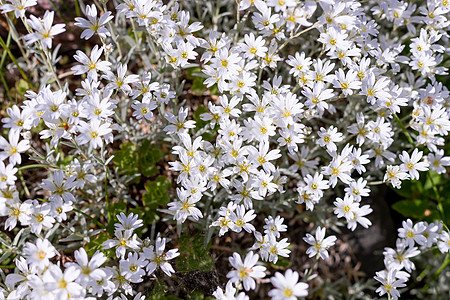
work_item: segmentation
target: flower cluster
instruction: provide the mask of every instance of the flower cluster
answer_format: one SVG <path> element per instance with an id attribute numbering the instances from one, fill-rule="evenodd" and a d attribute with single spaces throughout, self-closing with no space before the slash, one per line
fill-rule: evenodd
<path id="1" fill-rule="evenodd" d="M 386 183 L 399 190 L 404 181 L 423 182 L 436 194 L 437 205 L 426 205 L 442 221 L 404 221 L 395 248 L 384 248 L 385 268 L 374 276 L 381 284 L 376 292 L 397 299 L 415 267 L 412 258 L 435 246 L 443 253 L 450 253 L 450 238 L 435 175 L 445 175 L 450 164 L 447 148 L 450 128 L 450 93 L 442 78 L 448 75 L 449 1 L 430 0 L 413 3 L 395 0 L 367 1 L 343 0 L 296 1 L 292 0 L 251 0 L 206 2 L 196 1 L 127 0 L 78 6 L 74 24 L 89 47 L 76 50 L 70 71 L 63 73 L 56 71 L 59 47 L 54 40 L 68 29 L 51 10 L 37 17 L 27 9 L 36 5 L 36 0 L 7 0 L 0 7 L 12 32 L 4 52 L 14 58 L 8 47 L 13 38 L 24 57 L 19 61 L 12 59 L 28 86 L 24 100 L 9 106 L 2 120 L 5 136 L 0 136 L 0 215 L 14 239 L 1 236 L 0 263 L 8 258 L 16 267 L 0 287 L 0 299 L 143 298 L 133 287 L 145 281 L 147 276 L 169 279 L 176 272 L 171 260 L 183 254 L 176 248 L 166 251 L 166 243 L 178 243 L 174 235 L 194 229 L 205 234 L 204 245 L 233 237 L 244 237 L 254 245 L 246 250 L 233 249 L 229 262 L 234 269 L 227 273 L 228 283 L 221 284 L 213 294 L 218 299 L 249 299 L 246 293 L 270 281 L 274 287 L 267 294 L 274 299 L 294 299 L 308 296 L 310 286 L 317 286 L 313 267 L 304 274 L 292 267 L 267 278 L 280 261 L 290 261 L 293 218 L 310 231 L 301 241 L 308 257 L 327 260 L 339 236 L 335 236 L 342 226 L 352 231 L 372 226 L 373 199 L 377 197 L 377 185 Z M 149 183 L 157 173 L 175 180 L 166 195 Z M 43 176 L 25 180 L 23 171 L 35 168 L 47 170 Z M 200 84 L 205 107 L 188 101 Z M 21 38 L 13 28 L 20 18 L 27 33 Z M 148 145 L 164 154 L 157 160 Z M 76 79 L 70 84 L 61 80 L 73 75 Z M 156 228 L 167 228 L 167 232 L 155 234 Z M 145 168 L 156 160 L 162 163 Z"/>
<path id="2" fill-rule="evenodd" d="M 436 245 L 441 253 L 449 253 L 450 249 L 450 236 L 448 230 L 444 230 L 442 224 L 438 222 L 431 223 L 423 222 L 419 222 L 415 224 L 409 219 L 403 222 L 402 227 L 398 229 L 398 236 L 395 249 L 387 247 L 383 253 L 384 255 L 385 270 L 376 273 L 375 279 L 383 285 L 376 290 L 380 296 L 387 293 L 395 300 L 399 298 L 400 294 L 397 288 L 405 287 L 411 275 L 412 270 L 415 270 L 415 263 L 409 260 Z"/>

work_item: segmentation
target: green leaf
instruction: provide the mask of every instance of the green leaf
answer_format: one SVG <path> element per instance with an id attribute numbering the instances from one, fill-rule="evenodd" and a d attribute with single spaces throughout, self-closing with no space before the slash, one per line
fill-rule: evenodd
<path id="1" fill-rule="evenodd" d="M 170 197 L 167 191 L 171 188 L 171 183 L 166 177 L 162 176 L 158 176 L 155 181 L 152 181 L 145 184 L 145 188 L 147 192 L 143 196 L 143 201 L 145 205 L 144 212 L 145 210 L 144 220 L 147 224 L 151 224 L 154 220 L 158 222 L 159 218 L 157 211 L 157 208 L 162 206 L 166 207 L 170 200 Z"/>
<path id="2" fill-rule="evenodd" d="M 91 237 L 90 241 L 87 243 L 85 249 L 87 253 L 90 257 L 97 251 L 102 251 L 105 255 L 109 257 L 113 257 L 115 255 L 114 250 L 110 249 L 106 250 L 103 250 L 102 246 L 101 246 L 105 241 L 109 239 L 109 235 L 105 232 L 100 232 L 97 236 L 93 237 Z"/>
<path id="3" fill-rule="evenodd" d="M 215 298 L 210 297 L 206 296 L 200 292 L 193 292 L 188 295 L 186 299 L 191 300 L 214 300 Z"/>
<path id="4" fill-rule="evenodd" d="M 136 152 L 136 147 L 130 142 L 126 142 L 120 145 L 120 150 L 115 151 L 113 160 L 116 165 L 118 165 L 120 174 L 133 175 L 138 173 L 138 156 Z"/>
<path id="5" fill-rule="evenodd" d="M 428 201 L 426 200 L 412 199 L 414 200 L 402 200 L 393 204 L 392 208 L 401 214 L 406 217 L 421 218 L 425 217 L 425 212 L 428 208 Z"/>
<path id="6" fill-rule="evenodd" d="M 191 88 L 191 92 L 195 95 L 203 95 L 205 92 L 206 88 L 204 84 L 203 83 L 205 79 L 201 77 L 195 77 L 192 84 Z"/>
<path id="7" fill-rule="evenodd" d="M 410 181 L 403 181 L 402 184 L 401 189 L 393 189 L 396 193 L 404 198 L 417 198 L 423 195 L 423 190 L 422 184 L 420 181 L 416 180 L 412 180 Z"/>
<path id="8" fill-rule="evenodd" d="M 155 164 L 163 158 L 163 154 L 161 150 L 157 148 L 151 148 L 150 140 L 145 140 L 139 148 L 139 154 L 138 152 L 139 157 L 138 161 L 139 167 L 139 171 L 143 176 L 148 177 L 152 176 L 158 173 L 158 170 Z"/>
<path id="9" fill-rule="evenodd" d="M 441 181 L 442 176 L 441 175 L 436 173 L 437 172 L 431 172 L 430 171 L 429 176 L 426 177 L 426 181 L 424 185 L 424 189 L 425 191 L 430 190 L 433 188 L 433 185 L 438 185 L 442 182 Z M 431 176 L 431 180 L 430 178 Z"/>
<path id="10" fill-rule="evenodd" d="M 20 81 L 16 81 L 15 86 L 17 93 L 21 94 L 25 94 L 28 89 L 30 89 L 29 84 L 23 79 L 18 80 Z"/>
<path id="11" fill-rule="evenodd" d="M 203 245 L 204 238 L 201 234 L 197 234 L 193 236 L 189 235 L 183 235 L 178 239 L 179 245 L 179 252 L 181 253 L 180 257 L 176 260 L 177 269 L 180 271 L 193 271 L 197 270 L 202 271 L 211 271 L 214 267 L 214 263 L 212 257 L 208 253 L 207 248 L 204 248 Z"/>
<path id="12" fill-rule="evenodd" d="M 276 264 L 272 264 L 275 265 L 278 267 L 286 268 L 290 265 L 290 261 L 287 259 L 283 257 L 279 257 L 279 258 Z"/>
<path id="13" fill-rule="evenodd" d="M 178 300 L 181 298 L 178 298 L 172 295 L 167 295 L 167 294 L 169 291 L 168 287 L 166 285 L 163 281 L 158 281 L 158 282 L 152 290 L 151 293 L 150 299 L 155 300 Z"/>
<path id="14" fill-rule="evenodd" d="M 194 119 L 196 122 L 196 128 L 197 130 L 203 128 L 207 125 L 210 123 L 207 121 L 205 121 L 200 118 L 201 114 L 209 112 L 208 111 L 208 109 L 203 105 L 199 105 L 195 111 L 194 114 Z"/>

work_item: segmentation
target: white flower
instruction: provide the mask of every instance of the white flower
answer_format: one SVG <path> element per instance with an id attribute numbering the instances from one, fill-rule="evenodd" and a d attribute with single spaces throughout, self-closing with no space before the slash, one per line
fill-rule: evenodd
<path id="1" fill-rule="evenodd" d="M 328 181 L 323 179 L 323 175 L 321 173 L 315 172 L 314 177 L 309 174 L 304 177 L 303 179 L 306 185 L 305 190 L 315 195 L 320 198 L 323 196 L 323 190 L 327 189 L 329 187 L 328 182 Z"/>
<path id="2" fill-rule="evenodd" d="M 231 227 L 233 231 L 237 232 L 241 232 L 242 230 L 243 229 L 248 232 L 250 233 L 254 231 L 255 231 L 255 227 L 251 224 L 249 222 L 253 220 L 256 216 L 256 214 L 254 214 L 254 210 L 250 210 L 246 213 L 244 205 L 240 205 L 238 206 L 237 206 L 236 210 L 229 215 L 230 219 L 233 223 L 232 227 Z"/>
<path id="3" fill-rule="evenodd" d="M 97 71 L 105 72 L 110 70 L 111 63 L 108 61 L 98 61 L 101 55 L 104 48 L 99 48 L 98 45 L 95 45 L 91 52 L 90 56 L 89 58 L 86 54 L 79 50 L 76 51 L 76 55 L 74 55 L 75 60 L 77 60 L 82 65 L 77 65 L 71 68 L 71 70 L 75 71 L 74 75 L 80 75 L 88 72 L 88 77 L 92 79 L 97 79 Z"/>
<path id="4" fill-rule="evenodd" d="M 356 201 L 360 202 L 361 201 L 361 197 L 365 197 L 369 196 L 370 190 L 366 185 L 367 185 L 367 181 L 365 180 L 361 177 L 357 181 L 353 180 L 354 181 L 350 182 L 349 186 L 344 189 L 344 191 Z"/>
<path id="5" fill-rule="evenodd" d="M 287 57 L 290 59 L 285 62 L 289 65 L 293 67 L 292 68 L 289 72 L 289 74 L 293 74 L 293 76 L 298 77 L 304 72 L 308 71 L 310 66 L 312 63 L 311 58 L 306 56 L 303 52 L 300 55 L 297 51 L 294 57 L 290 55 Z"/>
<path id="6" fill-rule="evenodd" d="M 175 212 L 174 219 L 180 222 L 184 222 L 190 215 L 194 220 L 198 221 L 198 219 L 204 217 L 199 209 L 194 206 L 201 198 L 191 196 L 190 192 L 183 189 L 178 188 L 177 193 L 179 201 L 172 202 L 168 204 L 170 210 Z"/>
<path id="7" fill-rule="evenodd" d="M 183 109 L 183 107 L 181 107 L 177 116 L 173 114 L 168 112 L 165 117 L 170 124 L 164 128 L 164 132 L 165 131 L 169 134 L 179 133 L 178 134 L 178 135 L 182 135 L 183 134 L 188 133 L 188 129 L 193 128 L 195 128 L 195 121 L 190 120 L 186 120 L 188 113 L 188 108 Z"/>
<path id="8" fill-rule="evenodd" d="M 275 273 L 275 276 L 270 279 L 275 289 L 270 290 L 268 295 L 274 300 L 295 300 L 299 297 L 306 297 L 308 294 L 308 289 L 309 285 L 306 283 L 298 282 L 299 276 L 298 272 L 287 269 L 284 275 L 278 272 Z"/>
<path id="9" fill-rule="evenodd" d="M 383 285 L 376 290 L 380 296 L 385 295 L 383 294 L 389 293 L 393 300 L 397 300 L 400 294 L 397 288 L 406 287 L 405 281 L 407 280 L 401 279 L 396 279 L 397 269 L 392 268 L 387 271 L 376 272 L 376 276 L 373 277 Z"/>
<path id="10" fill-rule="evenodd" d="M 413 247 L 415 242 L 420 245 L 424 245 L 427 241 L 426 237 L 422 234 L 426 229 L 427 228 L 422 221 L 414 225 L 410 219 L 406 220 L 408 221 L 403 221 L 402 224 L 403 228 L 399 228 L 398 230 L 399 234 L 399 238 L 402 238 L 406 240 L 406 242 L 407 246 L 412 247 Z"/>
<path id="11" fill-rule="evenodd" d="M 385 265 L 387 261 L 388 265 L 399 270 L 405 268 L 407 272 L 411 273 L 412 270 L 415 270 L 415 264 L 409 259 L 420 254 L 420 252 L 417 247 L 408 247 L 404 240 L 398 238 L 396 244 L 396 249 L 391 249 L 393 248 L 386 247 L 383 253 L 385 260 Z"/>
<path id="12" fill-rule="evenodd" d="M 54 295 L 56 299 L 66 300 L 72 298 L 77 298 L 82 296 L 84 292 L 84 288 L 80 285 L 74 281 L 79 277 L 80 271 L 74 267 L 67 268 L 64 272 L 56 265 L 52 265 L 48 270 L 46 270 L 43 276 L 43 280 L 45 283 L 45 290 L 50 292 Z"/>
<path id="13" fill-rule="evenodd" d="M 450 157 L 446 156 L 444 158 L 444 150 L 440 148 L 437 152 L 433 153 L 429 153 L 427 159 L 429 166 L 432 171 L 436 171 L 438 174 L 442 174 L 446 172 L 446 168 L 444 167 L 450 166 Z"/>
<path id="14" fill-rule="evenodd" d="M 5 214 L 8 218 L 5 223 L 5 230 L 11 230 L 16 227 L 18 220 L 22 226 L 30 225 L 31 221 L 31 216 L 33 212 L 33 205 L 31 201 L 32 200 L 28 200 L 23 203 L 16 201 L 6 207 Z"/>
<path id="15" fill-rule="evenodd" d="M 339 218 L 344 217 L 348 220 L 352 218 L 353 216 L 354 211 L 356 211 L 359 207 L 359 203 L 352 198 L 349 194 L 345 194 L 344 199 L 338 198 L 335 199 L 337 200 L 333 203 L 335 206 L 334 213 L 337 214 L 338 219 Z"/>
<path id="16" fill-rule="evenodd" d="M 0 8 L 4 14 L 9 12 L 14 11 L 15 15 L 16 18 L 20 18 L 25 16 L 26 8 L 31 7 L 37 4 L 37 0 L 7 0 L 9 3 L 4 4 L 0 6 Z"/>
<path id="17" fill-rule="evenodd" d="M 409 176 L 407 173 L 403 172 L 399 166 L 394 166 L 388 165 L 386 169 L 386 173 L 383 180 L 387 182 L 391 182 L 392 186 L 399 189 L 401 186 L 401 181 L 409 178 Z"/>
<path id="18" fill-rule="evenodd" d="M 76 137 L 76 141 L 79 145 L 83 145 L 89 143 L 89 146 L 95 149 L 103 146 L 103 141 L 102 137 L 111 134 L 112 130 L 109 122 L 102 122 L 98 119 L 93 119 L 88 123 L 80 120 L 80 124 L 77 127 L 80 133 L 81 134 Z"/>
<path id="19" fill-rule="evenodd" d="M 139 249 L 141 242 L 137 240 L 137 236 L 135 233 L 133 236 L 132 232 L 127 230 L 123 231 L 116 229 L 114 233 L 116 238 L 114 239 L 110 239 L 106 241 L 102 244 L 103 249 L 108 249 L 116 247 L 116 256 L 119 258 L 124 258 L 127 249 L 131 249 L 135 250 Z"/>
<path id="20" fill-rule="evenodd" d="M 143 222 L 139 217 L 137 214 L 130 213 L 127 217 L 125 213 L 121 212 L 117 217 L 119 223 L 115 223 L 114 226 L 115 226 L 115 230 L 122 230 L 122 231 L 126 230 L 131 231 L 131 232 L 140 227 L 143 226 Z"/>
<path id="21" fill-rule="evenodd" d="M 245 58 L 253 58 L 256 56 L 260 57 L 264 57 L 266 52 L 267 52 L 268 48 L 264 46 L 265 44 L 265 40 L 260 36 L 259 35 L 256 39 L 253 33 L 252 33 L 244 35 L 244 39 L 245 43 L 238 43 L 238 46 L 243 53 Z"/>
<path id="22" fill-rule="evenodd" d="M 219 287 L 218 286 L 216 290 L 213 294 L 214 297 L 218 300 L 249 300 L 249 298 L 244 292 L 240 292 L 240 293 L 236 295 L 236 289 L 237 288 L 233 287 L 233 282 L 229 281 L 228 281 L 226 285 L 226 289 L 224 294 L 223 290 Z"/>
<path id="23" fill-rule="evenodd" d="M 139 76 L 134 74 L 126 75 L 127 71 L 127 65 L 120 63 L 117 66 L 117 75 L 110 71 L 105 71 L 105 74 L 101 77 L 109 81 L 105 88 L 107 90 L 120 90 L 126 94 L 130 94 L 132 90 L 131 86 L 128 84 L 135 82 L 139 79 Z"/>
<path id="24" fill-rule="evenodd" d="M 54 12 L 46 11 L 44 15 L 43 19 L 37 18 L 33 15 L 30 15 L 30 19 L 27 20 L 28 25 L 32 27 L 36 32 L 26 35 L 25 38 L 29 44 L 39 41 L 41 42 L 43 46 L 49 49 L 52 47 L 52 40 L 54 36 L 61 33 L 65 31 L 65 24 L 57 24 L 52 26 L 54 16 Z"/>
<path id="25" fill-rule="evenodd" d="M 8 117 L 2 119 L 5 128 L 11 128 L 11 130 L 16 131 L 26 130 L 30 130 L 32 126 L 32 118 L 30 114 L 30 111 L 25 109 L 21 111 L 17 105 L 13 105 L 13 107 L 8 107 L 7 110 Z"/>
<path id="26" fill-rule="evenodd" d="M 231 282 L 242 282 L 245 290 L 255 289 L 256 284 L 254 279 L 259 278 L 265 277 L 265 273 L 266 268 L 263 266 L 256 266 L 257 261 L 258 263 L 259 255 L 255 254 L 251 251 L 247 253 L 243 263 L 240 255 L 235 252 L 232 257 L 229 257 L 230 264 L 236 269 L 231 271 L 227 275 Z"/>
<path id="27" fill-rule="evenodd" d="M 0 136 L 0 149 L 2 150 L 0 153 L 0 160 L 5 160 L 3 159 L 9 158 L 9 162 L 13 165 L 20 164 L 22 162 L 20 153 L 22 153 L 28 150 L 30 146 L 29 140 L 24 139 L 19 142 L 20 133 L 18 131 L 10 130 L 8 135 L 9 141 L 4 138 L 5 137 Z"/>
<path id="28" fill-rule="evenodd" d="M 90 260 L 84 248 L 80 248 L 74 252 L 76 263 L 70 263 L 70 262 L 65 265 L 67 267 L 72 267 L 79 271 L 79 275 L 75 281 L 83 285 L 89 284 L 93 281 L 99 281 L 103 279 L 107 275 L 105 271 L 100 267 L 105 263 L 107 259 L 102 252 L 98 251 L 94 254 Z"/>
<path id="29" fill-rule="evenodd" d="M 81 34 L 80 38 L 88 40 L 96 33 L 100 36 L 101 39 L 106 39 L 106 37 L 111 35 L 109 31 L 103 26 L 114 18 L 108 10 L 102 14 L 98 20 L 97 15 L 97 9 L 94 3 L 91 6 L 87 5 L 85 14 L 88 19 L 87 20 L 83 18 L 77 17 L 75 19 L 76 23 L 74 25 L 82 28 L 86 28 Z"/>
<path id="30" fill-rule="evenodd" d="M 17 178 L 17 177 L 13 175 L 17 172 L 17 168 L 15 168 L 12 164 L 8 164 L 6 167 L 2 160 L 1 162 L 0 160 L 0 189 L 4 189 L 5 188 L 9 185 L 14 185 Z"/>
<path id="31" fill-rule="evenodd" d="M 31 221 L 30 220 L 31 228 L 31 232 L 35 233 L 38 236 L 43 228 L 48 229 L 52 228 L 53 227 L 53 223 L 55 223 L 55 220 L 50 214 L 51 207 L 49 203 L 45 203 L 41 205 L 36 205 L 37 201 L 34 205 Z"/>
<path id="32" fill-rule="evenodd" d="M 327 249 L 335 244 L 335 242 L 337 239 L 335 235 L 325 238 L 325 234 L 326 228 L 321 228 L 319 225 L 316 230 L 315 237 L 308 233 L 306 235 L 303 240 L 312 246 L 307 249 L 306 253 L 311 257 L 318 255 L 323 259 L 327 259 L 329 256 Z"/>
<path id="33" fill-rule="evenodd" d="M 334 144 L 343 140 L 343 134 L 339 132 L 337 128 L 333 126 L 331 126 L 327 129 L 321 127 L 319 132 L 318 133 L 320 139 L 318 139 L 318 143 L 321 147 L 325 147 L 326 146 L 328 153 L 332 153 L 336 152 L 337 148 L 336 144 Z"/>
<path id="34" fill-rule="evenodd" d="M 63 170 L 56 170 L 53 174 L 53 180 L 44 179 L 41 185 L 41 189 L 42 188 L 53 193 L 51 195 L 49 198 L 50 201 L 55 201 L 53 200 L 61 199 L 67 202 L 75 202 L 76 200 L 72 193 L 70 191 L 76 186 L 75 177 L 71 176 L 65 179 Z"/>
<path id="35" fill-rule="evenodd" d="M 272 234 L 274 237 L 279 238 L 280 236 L 280 232 L 285 232 L 287 229 L 287 225 L 283 225 L 284 218 L 278 216 L 277 215 L 275 219 L 271 216 L 265 219 L 266 226 L 265 224 L 263 227 L 264 231 L 264 233 L 268 234 Z"/>
<path id="36" fill-rule="evenodd" d="M 439 236 L 438 238 L 437 245 L 441 253 L 449 253 L 450 251 L 450 236 L 449 232 L 445 231 L 443 231 Z"/>
<path id="37" fill-rule="evenodd" d="M 279 241 L 276 241 L 275 237 L 272 235 L 268 235 L 268 242 L 264 247 L 261 252 L 265 255 L 261 254 L 262 258 L 267 261 L 272 262 L 276 264 L 278 260 L 278 256 L 287 257 L 289 257 L 290 250 L 286 249 L 286 248 L 291 244 L 287 242 L 288 238 L 285 238 Z"/>
<path id="38" fill-rule="evenodd" d="M 41 271 L 45 269 L 50 263 L 49 259 L 53 258 L 57 254 L 56 250 L 48 240 L 39 238 L 35 242 L 35 244 L 28 242 L 25 245 L 23 251 L 26 257 L 26 261 L 31 267 L 35 267 Z"/>
<path id="39" fill-rule="evenodd" d="M 142 256 L 150 261 L 149 262 L 146 268 L 148 275 L 151 275 L 159 266 L 163 272 L 169 276 L 171 276 L 171 273 L 175 273 L 175 271 L 171 265 L 168 261 L 180 255 L 177 249 L 172 249 L 164 253 L 166 240 L 167 239 L 158 237 L 155 243 L 155 248 L 152 244 L 150 247 L 145 247 L 141 250 L 143 251 Z"/>
<path id="40" fill-rule="evenodd" d="M 421 159 L 423 155 L 422 151 L 419 152 L 417 148 L 416 147 L 410 157 L 408 153 L 404 150 L 399 156 L 399 157 L 402 162 L 403 163 L 399 166 L 404 172 L 408 172 L 411 178 L 411 179 L 415 180 L 419 179 L 419 172 L 417 171 L 424 171 L 428 170 L 428 165 L 430 165 L 426 162 L 420 162 Z"/>
<path id="41" fill-rule="evenodd" d="M 129 278 L 129 282 L 138 283 L 143 281 L 142 277 L 147 273 L 142 269 L 149 263 L 143 255 L 139 257 L 138 253 L 129 253 L 127 259 L 122 259 L 119 263 L 120 272 Z"/>

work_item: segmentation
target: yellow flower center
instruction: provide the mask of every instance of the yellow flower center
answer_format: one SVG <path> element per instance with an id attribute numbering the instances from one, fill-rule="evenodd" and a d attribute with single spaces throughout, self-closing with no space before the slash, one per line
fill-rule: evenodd
<path id="1" fill-rule="evenodd" d="M 67 282 L 65 280 L 61 280 L 60 282 L 59 280 L 59 288 L 61 289 L 65 289 L 67 286 Z"/>
<path id="2" fill-rule="evenodd" d="M 41 214 L 40 214 L 36 216 L 36 221 L 40 223 L 41 222 L 44 220 L 44 216 Z"/>
<path id="3" fill-rule="evenodd" d="M 293 290 L 290 288 L 285 288 L 283 292 L 284 296 L 287 297 L 292 297 L 293 295 Z"/>
<path id="4" fill-rule="evenodd" d="M 46 257 L 46 253 L 43 251 L 39 251 L 38 254 L 38 258 L 42 260 L 43 259 Z"/>

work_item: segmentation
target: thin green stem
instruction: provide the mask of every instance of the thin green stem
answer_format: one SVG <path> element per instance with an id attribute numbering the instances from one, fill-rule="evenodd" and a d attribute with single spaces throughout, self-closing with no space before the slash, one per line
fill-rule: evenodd
<path id="1" fill-rule="evenodd" d="M 450 262 L 450 255 L 448 252 L 445 257 L 444 261 L 440 267 L 436 272 L 434 275 L 435 277 L 439 276 L 439 275 L 442 271 Z"/>
<path id="2" fill-rule="evenodd" d="M 14 102 L 14 101 L 11 96 L 10 93 L 10 91 L 7 83 L 5 78 L 2 71 L 1 73 L 0 71 L 0 78 L 2 82 L 5 89 L 5 93 L 7 97 L 10 102 Z"/>
<path id="3" fill-rule="evenodd" d="M 444 222 L 448 221 L 446 219 L 444 210 L 440 196 L 440 195 L 434 182 L 434 180 L 430 172 L 427 172 L 427 175 L 431 182 L 433 191 L 435 194 L 438 204 L 438 210 L 441 218 Z"/>
<path id="4" fill-rule="evenodd" d="M 18 172 L 19 171 L 27 169 L 35 168 L 39 167 L 42 168 L 46 168 L 46 169 L 52 166 L 48 166 L 40 164 L 31 164 L 29 165 L 25 165 L 18 168 Z"/>
<path id="5" fill-rule="evenodd" d="M 79 17 L 81 16 L 81 12 L 79 4 L 79 3 L 78 1 L 80 0 L 75 0 L 74 2 L 75 2 L 76 15 Z"/>
<path id="6" fill-rule="evenodd" d="M 137 36 L 137 32 L 134 19 L 132 18 L 130 18 L 131 20 L 132 29 L 134 34 L 134 36 L 136 43 L 136 47 L 137 51 L 140 51 L 140 40 Z"/>
<path id="7" fill-rule="evenodd" d="M 48 49 L 46 48 L 39 42 L 41 48 L 44 54 L 45 62 L 46 60 L 47 67 L 51 73 L 52 73 L 59 88 L 60 89 L 62 89 L 62 86 L 61 82 L 60 82 L 57 74 L 56 71 L 53 66 L 51 57 Z"/>
<path id="8" fill-rule="evenodd" d="M 17 266 L 13 265 L 0 265 L 0 268 L 3 269 L 13 269 Z"/>
<path id="9" fill-rule="evenodd" d="M 104 193 L 104 197 L 107 205 L 107 209 L 108 221 L 110 222 L 113 220 L 111 208 L 111 204 L 108 197 L 107 187 L 108 187 L 107 183 L 108 183 L 107 179 L 108 177 L 108 173 L 106 165 L 105 166 L 105 180 L 104 189 L 105 189 Z"/>
<path id="10" fill-rule="evenodd" d="M 435 184 L 431 174 L 430 172 L 427 172 L 427 175 L 432 184 L 432 188 L 438 202 L 438 209 L 440 216 L 443 221 L 446 221 L 445 214 L 440 195 Z M 415 148 L 415 144 L 411 136 L 408 132 L 402 121 L 398 116 L 398 115 L 394 113 L 393 115 L 395 120 L 396 120 L 402 131 L 406 137 L 408 141 L 412 146 L 414 148 Z"/>
<path id="11" fill-rule="evenodd" d="M 18 69 L 23 79 L 27 81 L 32 88 L 33 86 L 33 84 L 32 83 L 21 67 L 20 68 L 19 64 L 10 50 L 5 43 L 1 37 L 0 38 L 0 44 L 4 50 L 8 53 L 8 55 Z"/>
<path id="12" fill-rule="evenodd" d="M 101 222 L 96 219 L 92 217 L 86 213 L 78 209 L 74 208 L 73 207 L 73 211 L 81 214 L 88 218 L 92 221 L 93 221 L 99 226 L 104 229 L 106 229 L 106 226 L 101 223 Z"/>
<path id="13" fill-rule="evenodd" d="M 31 198 L 29 197 L 31 196 L 28 188 L 25 182 L 24 177 L 22 173 L 23 172 L 19 170 L 18 173 L 18 175 L 20 179 L 22 185 L 26 196 L 27 198 Z"/>
<path id="14" fill-rule="evenodd" d="M 402 131 L 408 140 L 409 144 L 410 143 L 414 148 L 415 146 L 414 142 L 412 138 L 408 132 L 406 128 L 396 113 L 393 114 L 395 120 L 396 120 L 398 124 L 402 130 Z"/>
<path id="15" fill-rule="evenodd" d="M 317 27 L 319 23 L 320 22 L 316 22 L 316 23 L 309 27 L 305 29 L 298 33 L 296 32 L 290 37 L 275 51 L 273 55 L 274 55 L 280 51 L 282 49 L 293 39 L 298 37 L 304 33 L 308 32 L 308 31 L 313 29 Z M 297 29 L 298 30 L 300 27 Z"/>

